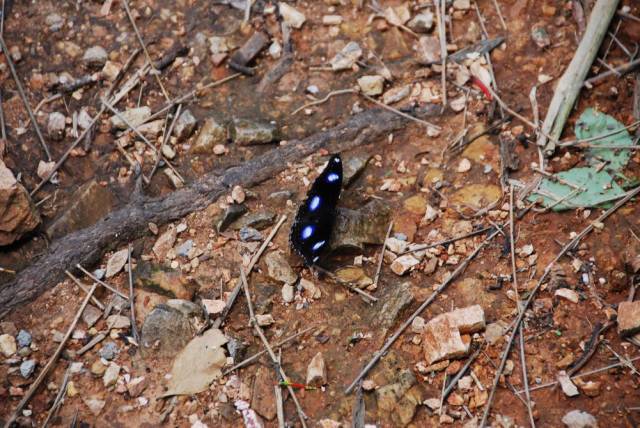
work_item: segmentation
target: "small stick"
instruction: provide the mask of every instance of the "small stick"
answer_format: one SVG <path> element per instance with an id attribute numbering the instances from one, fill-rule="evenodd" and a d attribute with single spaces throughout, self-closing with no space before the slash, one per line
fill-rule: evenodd
<path id="1" fill-rule="evenodd" d="M 0 47 L 5 55 L 5 59 L 9 67 L 20 96 L 31 121 L 40 143 L 46 155 L 48 162 L 52 159 L 50 150 L 41 132 L 29 103 L 28 99 L 25 93 L 14 65 L 9 51 L 2 36 L 0 36 Z M 4 22 L 4 15 L 2 19 Z"/>
<path id="2" fill-rule="evenodd" d="M 286 383 L 289 380 L 281 366 L 278 362 L 278 360 L 260 326 L 259 326 L 255 317 L 251 297 L 243 266 L 240 269 L 241 280 L 250 314 L 250 323 L 262 341 L 272 361 L 276 366 L 279 374 Z M 291 385 L 287 385 L 287 388 L 295 404 L 299 418 L 303 428 L 307 428 L 306 421 L 307 417 L 304 413 L 301 407 L 294 390 Z"/>
<path id="3" fill-rule="evenodd" d="M 501 10 L 499 4 L 498 5 L 497 0 L 492 0 L 497 13 L 503 29 L 506 33 L 508 30 L 505 21 L 501 12 Z"/>
<path id="4" fill-rule="evenodd" d="M 106 334 L 104 333 L 99 333 L 91 339 L 88 343 L 76 352 L 76 355 L 80 356 L 82 355 L 91 349 L 96 345 L 106 338 Z"/>
<path id="5" fill-rule="evenodd" d="M 177 108 L 172 121 L 170 125 L 168 130 L 165 129 L 165 133 L 163 139 L 160 149 L 161 150 L 164 145 L 168 143 L 169 139 L 173 132 L 176 123 L 182 111 L 182 104 L 178 104 L 178 108 Z M 151 179 L 156 170 L 159 165 L 160 161 L 160 157 L 157 157 L 153 169 L 149 175 L 149 179 Z"/>
<path id="6" fill-rule="evenodd" d="M 132 170 L 136 169 L 138 164 L 120 144 L 116 142 L 115 145 L 116 148 L 128 162 Z M 148 185 L 150 182 L 150 178 L 149 178 L 141 171 L 140 170 L 141 177 L 144 182 Z"/>
<path id="7" fill-rule="evenodd" d="M 124 6 L 128 17 L 133 27 L 140 44 L 150 65 L 152 72 L 156 79 L 166 100 L 170 102 L 170 98 L 166 90 L 163 85 L 159 76 L 159 71 L 155 67 L 154 63 L 147 49 L 146 45 L 136 24 L 128 4 L 128 0 L 121 0 Z"/>
<path id="8" fill-rule="evenodd" d="M 284 406 L 282 392 L 280 385 L 274 385 L 274 391 L 276 404 L 276 408 L 278 423 L 278 428 L 285 428 Z M 282 364 L 281 363 L 281 356 L 283 350 L 279 349 L 278 360 L 278 365 Z"/>
<path id="9" fill-rule="evenodd" d="M 626 362 L 618 362 L 607 366 L 596 369 L 580 374 L 570 377 L 571 381 L 572 380 L 580 378 L 599 373 L 615 368 L 626 366 Z M 551 387 L 558 384 L 558 381 L 554 381 L 549 383 L 536 386 L 529 389 L 532 391 L 546 388 Z M 626 361 L 630 362 L 634 362 L 640 359 L 640 355 Z M 515 391 L 518 397 L 525 391 L 523 389 L 519 391 Z"/>
<path id="10" fill-rule="evenodd" d="M 329 92 L 324 98 L 305 104 L 295 110 L 291 114 L 292 117 L 301 111 L 309 107 L 322 104 L 327 101 L 334 96 L 346 94 L 353 94 L 358 92 L 353 89 L 340 89 L 342 90 L 337 90 Z"/>
<path id="11" fill-rule="evenodd" d="M 375 353 L 373 358 L 369 361 L 345 391 L 345 394 L 349 394 L 355 386 L 377 363 L 393 344 L 397 339 L 412 322 L 438 295 L 464 271 L 470 262 L 499 232 L 495 231 L 485 239 L 451 274 L 446 280 L 441 283 L 438 287 L 400 327 L 396 331 L 385 343 L 381 349 Z"/>
<path id="12" fill-rule="evenodd" d="M 247 267 L 247 272 L 250 273 L 269 244 L 273 239 L 281 226 L 288 216 L 283 215 L 278 222 L 272 229 L 270 233 L 252 259 Z M 242 286 L 241 282 L 237 283 L 232 292 L 226 305 L 219 318 L 214 321 L 213 327 L 218 328 L 223 323 L 230 312 Z"/>
<path id="13" fill-rule="evenodd" d="M 2 101 L 2 93 L 0 90 L 0 138 L 1 138 L 6 141 L 7 140 L 6 127 L 3 108 Z"/>
<path id="14" fill-rule="evenodd" d="M 374 279 L 373 286 L 377 287 L 383 263 L 384 258 L 384 254 L 386 250 L 386 243 L 389 238 L 393 225 L 393 221 L 391 221 L 388 228 L 385 238 L 382 245 L 382 248 L 376 272 Z"/>
<path id="15" fill-rule="evenodd" d="M 548 178 L 552 181 L 555 181 L 561 184 L 563 184 L 572 188 L 576 190 L 583 191 L 587 190 L 586 189 L 571 182 L 563 179 L 555 175 L 543 170 L 539 168 L 533 168 L 533 170 L 544 176 Z"/>
<path id="16" fill-rule="evenodd" d="M 636 120 L 629 125 L 623 127 L 607 133 L 583 139 L 576 139 L 564 141 L 559 142 L 558 146 L 563 147 L 572 146 L 578 144 L 586 143 L 595 141 L 603 139 L 620 133 L 626 130 L 628 130 L 640 124 L 640 120 Z M 599 146 L 595 146 L 605 148 L 606 146 Z M 621 146 L 620 148 L 628 147 L 626 146 Z"/>
<path id="17" fill-rule="evenodd" d="M 200 88 L 197 88 L 192 90 L 186 94 L 177 97 L 172 100 L 164 105 L 160 110 L 152 114 L 147 120 L 147 122 L 151 121 L 157 118 L 164 113 L 177 104 L 183 103 L 190 98 L 195 97 L 198 92 L 221 85 L 234 79 L 241 76 L 241 73 L 236 73 L 231 75 L 213 82 L 207 84 Z"/>
<path id="18" fill-rule="evenodd" d="M 593 85 L 598 83 L 604 80 L 613 75 L 620 76 L 628 73 L 636 68 L 640 65 L 640 58 L 634 60 L 599 74 L 584 81 L 583 86 L 588 89 L 592 89 Z"/>
<path id="19" fill-rule="evenodd" d="M 71 371 L 69 366 L 65 372 L 62 383 L 52 406 L 51 407 L 43 424 L 43 428 L 46 428 L 51 418 L 57 413 L 60 406 L 64 399 L 65 394 Z"/>
<path id="20" fill-rule="evenodd" d="M 442 102 L 442 110 L 443 112 L 447 105 L 446 71 L 446 63 L 447 57 L 446 38 L 445 17 L 446 1 L 444 0 L 434 0 L 437 19 L 438 33 L 439 37 L 441 56 L 441 68 Z"/>
<path id="21" fill-rule="evenodd" d="M 66 333 L 58 347 L 29 389 L 12 414 L 5 424 L 3 428 L 9 428 L 13 423 L 40 386 L 60 356 L 67 342 L 71 336 L 84 310 L 95 290 L 98 284 L 94 284 L 80 306 Z"/>
<path id="22" fill-rule="evenodd" d="M 331 272 L 317 265 L 314 265 L 313 268 L 332 278 L 335 281 L 344 286 L 350 290 L 360 295 L 364 298 L 372 302 L 378 301 L 378 299 L 370 294 L 346 281 L 343 280 Z"/>
<path id="23" fill-rule="evenodd" d="M 385 104 L 367 95 L 360 93 L 360 95 L 369 101 L 381 107 L 409 120 L 416 122 L 439 131 L 441 127 L 424 120 L 405 113 L 392 107 Z"/>
<path id="24" fill-rule="evenodd" d="M 244 360 L 223 372 L 223 377 L 230 373 L 238 369 L 246 366 L 252 363 L 258 359 L 268 351 L 262 350 Z M 311 330 L 315 329 L 317 326 L 311 326 L 273 345 L 273 348 L 279 348 Z"/>
<path id="25" fill-rule="evenodd" d="M 640 373 L 636 368 L 632 362 L 628 359 L 620 355 L 612 348 L 608 344 L 604 344 L 614 355 L 621 363 L 630 369 L 631 369 L 633 373 L 639 376 L 640 376 Z"/>
<path id="26" fill-rule="evenodd" d="M 493 229 L 494 229 L 493 225 L 466 234 L 461 236 L 448 239 L 431 244 L 423 244 L 412 249 L 411 249 L 399 254 L 402 255 L 409 254 L 415 252 L 432 248 L 439 246 L 444 246 L 460 240 L 469 238 L 478 235 L 482 234 Z"/>
<path id="27" fill-rule="evenodd" d="M 65 270 L 65 274 L 80 288 L 86 293 L 90 292 L 89 291 L 89 288 L 85 285 L 81 283 L 79 279 L 77 278 L 67 270 Z M 94 296 L 92 296 L 91 300 L 97 307 L 103 311 L 105 310 L 105 306 Z"/>
<path id="28" fill-rule="evenodd" d="M 114 293 L 126 300 L 129 300 L 129 296 L 126 295 L 110 285 L 94 276 L 93 274 L 88 271 L 79 264 L 76 264 L 76 267 L 93 280 Z"/>
<path id="29" fill-rule="evenodd" d="M 553 260 L 548 264 L 538 282 L 531 292 L 517 318 L 511 335 L 503 352 L 500 364 L 496 372 L 493 385 L 489 395 L 481 421 L 479 426 L 485 426 L 493 401 L 500 377 L 504 369 L 512 345 L 519 326 L 523 319 L 526 311 L 536 295 L 537 292 L 550 273 L 554 264 L 587 235 L 594 229 L 594 223 L 600 223 L 608 217 L 619 208 L 625 204 L 631 199 L 640 193 L 640 185 L 631 191 L 622 199 L 586 227 L 567 244 L 561 250 Z"/>
<path id="30" fill-rule="evenodd" d="M 132 329 L 132 333 L 135 341 L 139 344 L 140 340 L 139 335 L 137 330 L 135 312 L 135 307 L 134 286 L 132 268 L 132 256 L 131 258 L 132 251 L 132 247 L 130 243 L 128 246 L 128 271 L 129 293 L 130 314 L 130 318 Z"/>

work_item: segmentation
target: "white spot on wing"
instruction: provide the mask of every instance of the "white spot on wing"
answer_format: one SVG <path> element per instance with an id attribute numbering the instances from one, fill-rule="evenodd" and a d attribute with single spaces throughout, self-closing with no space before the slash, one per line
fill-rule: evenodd
<path id="1" fill-rule="evenodd" d="M 338 180 L 339 179 L 339 175 L 335 173 L 330 173 L 327 177 L 327 181 L 330 182 L 334 182 Z"/>
<path id="2" fill-rule="evenodd" d="M 311 226 L 306 226 L 302 231 L 302 235 L 301 233 L 302 239 L 308 239 L 313 233 L 313 227 Z"/>
<path id="3" fill-rule="evenodd" d="M 312 250 L 315 251 L 319 250 L 325 243 L 326 241 L 323 240 L 318 242 L 313 245 Z"/>
<path id="4" fill-rule="evenodd" d="M 309 208 L 311 211 L 315 211 L 318 207 L 320 204 L 320 197 L 318 196 L 314 196 L 311 200 L 309 204 Z"/>

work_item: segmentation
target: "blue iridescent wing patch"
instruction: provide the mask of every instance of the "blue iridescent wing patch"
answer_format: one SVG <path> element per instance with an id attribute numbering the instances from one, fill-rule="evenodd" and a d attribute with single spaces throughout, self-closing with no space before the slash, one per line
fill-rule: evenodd
<path id="1" fill-rule="evenodd" d="M 343 174 L 342 163 L 340 155 L 332 155 L 326 167 L 311 186 L 306 199 L 300 206 L 292 226 L 290 236 L 290 246 L 304 259 L 305 265 L 310 266 L 317 263 L 327 247 L 331 237 L 335 220 L 336 208 L 341 191 Z"/>

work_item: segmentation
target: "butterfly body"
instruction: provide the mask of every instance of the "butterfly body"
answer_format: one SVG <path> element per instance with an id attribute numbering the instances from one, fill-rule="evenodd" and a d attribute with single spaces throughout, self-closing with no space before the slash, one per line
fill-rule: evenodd
<path id="1" fill-rule="evenodd" d="M 340 196 L 343 175 L 342 162 L 339 155 L 332 155 L 326 167 L 314 182 L 309 191 L 306 199 L 300 206 L 291 229 L 290 240 L 291 247 L 304 259 L 306 266 L 316 264 L 329 245 L 335 221 L 336 207 Z"/>

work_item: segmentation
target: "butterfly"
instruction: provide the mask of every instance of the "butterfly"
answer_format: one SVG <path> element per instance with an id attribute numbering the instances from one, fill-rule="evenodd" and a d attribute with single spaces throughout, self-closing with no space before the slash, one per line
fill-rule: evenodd
<path id="1" fill-rule="evenodd" d="M 340 155 L 336 154 L 331 156 L 327 165 L 316 179 L 308 192 L 306 200 L 300 205 L 291 229 L 290 238 L 290 246 L 304 259 L 305 265 L 310 266 L 316 264 L 326 248 L 328 248 L 332 233 L 336 214 L 336 206 L 339 199 L 342 185 L 343 173 L 342 163 Z"/>

